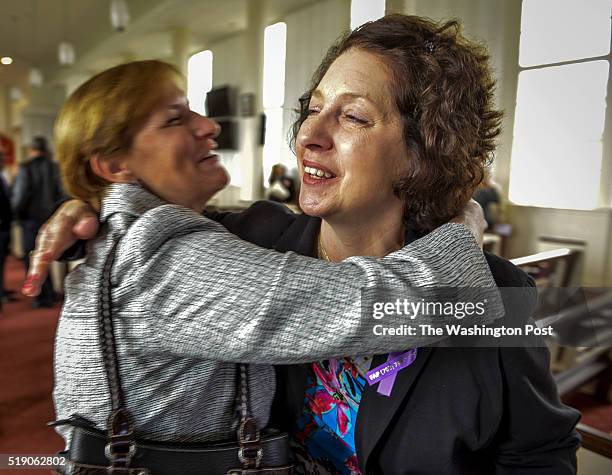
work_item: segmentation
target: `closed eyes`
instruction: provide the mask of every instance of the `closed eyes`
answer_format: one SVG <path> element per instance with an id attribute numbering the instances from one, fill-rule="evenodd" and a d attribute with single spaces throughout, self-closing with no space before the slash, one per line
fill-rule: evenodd
<path id="1" fill-rule="evenodd" d="M 344 115 L 349 120 L 353 122 L 361 125 L 365 125 L 369 123 L 370 122 L 366 119 L 360 116 L 350 113 Z"/>
<path id="2" fill-rule="evenodd" d="M 165 126 L 169 126 L 178 125 L 182 124 L 182 116 L 178 115 L 177 116 L 173 116 L 167 119 L 165 123 Z"/>
<path id="3" fill-rule="evenodd" d="M 341 116 L 352 122 L 359 125 L 366 125 L 370 122 L 368 119 L 360 115 L 351 112 L 345 113 Z M 320 113 L 320 108 L 314 107 L 309 107 L 307 111 L 307 116 L 312 116 L 316 115 Z"/>

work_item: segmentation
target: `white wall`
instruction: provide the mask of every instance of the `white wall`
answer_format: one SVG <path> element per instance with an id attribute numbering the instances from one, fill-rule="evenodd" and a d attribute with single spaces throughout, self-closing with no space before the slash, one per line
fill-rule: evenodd
<path id="1" fill-rule="evenodd" d="M 513 238 L 509 244 L 508 253 L 510 257 L 516 257 L 536 252 L 538 236 L 549 236 L 582 240 L 586 245 L 585 258 L 582 279 L 582 284 L 586 286 L 597 286 L 610 285 L 610 262 L 608 256 L 610 249 L 610 228 L 612 224 L 612 216 L 609 210 L 587 211 L 565 210 L 518 206 L 513 206 L 511 210 L 510 219 L 513 225 Z"/>
<path id="2" fill-rule="evenodd" d="M 283 20 L 287 25 L 287 42 L 286 79 L 283 120 L 283 136 L 288 137 L 291 126 L 295 118 L 295 111 L 298 107 L 298 99 L 309 87 L 311 77 L 329 48 L 350 25 L 350 2 L 343 0 L 325 0 L 313 4 L 289 14 Z M 295 163 L 295 158 L 285 139 L 282 151 L 283 160 L 287 163 Z"/>
<path id="3" fill-rule="evenodd" d="M 39 87 L 31 87 L 27 106 L 21 111 L 22 117 L 22 139 L 25 144 L 30 143 L 33 137 L 40 135 L 46 137 L 53 151 L 53 131 L 55 120 L 63 102 L 65 97 L 65 88 L 44 85 Z"/>
<path id="4" fill-rule="evenodd" d="M 217 86 L 225 84 L 230 84 L 242 88 L 246 72 L 244 69 L 245 34 L 234 35 L 219 42 L 210 45 L 210 49 L 213 53 L 213 85 Z"/>
<path id="5" fill-rule="evenodd" d="M 612 287 L 612 216 L 609 220 L 608 235 L 608 239 L 607 252 L 603 259 L 605 263 L 605 279 L 603 285 L 607 287 Z"/>
<path id="6" fill-rule="evenodd" d="M 287 25 L 287 49 L 286 72 L 285 106 L 296 108 L 297 100 L 309 85 L 311 76 L 320 63 L 327 50 L 349 26 L 350 20 L 350 3 L 337 0 L 328 0 L 316 3 L 287 15 L 284 20 Z"/>
<path id="7" fill-rule="evenodd" d="M 246 36 L 242 34 L 238 34 L 209 45 L 213 55 L 213 87 L 229 85 L 236 89 L 236 95 L 240 94 L 244 90 L 246 76 L 244 56 Z M 231 177 L 230 185 L 216 195 L 211 204 L 218 206 L 233 206 L 239 203 L 240 199 L 239 188 L 242 182 L 241 163 L 241 151 L 228 151 L 218 152 Z M 244 141 L 245 118 L 235 118 L 238 128 L 239 150 Z"/>

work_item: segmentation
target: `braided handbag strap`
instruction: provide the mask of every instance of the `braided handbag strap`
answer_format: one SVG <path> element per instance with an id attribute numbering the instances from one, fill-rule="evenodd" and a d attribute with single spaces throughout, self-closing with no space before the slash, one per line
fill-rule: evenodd
<path id="1" fill-rule="evenodd" d="M 129 467 L 130 462 L 135 453 L 136 447 L 133 419 L 126 406 L 121 381 L 113 322 L 111 288 L 111 273 L 118 245 L 118 240 L 113 244 L 102 270 L 101 287 L 98 312 L 98 328 L 104 366 L 111 397 L 111 412 L 108 421 L 106 455 L 111 463 L 109 470 L 124 470 Z"/>
<path id="2" fill-rule="evenodd" d="M 120 470 L 128 467 L 136 449 L 133 418 L 126 406 L 119 368 L 119 364 L 113 320 L 111 288 L 111 275 L 119 241 L 115 241 L 112 246 L 102 269 L 101 288 L 98 312 L 99 335 L 103 361 L 111 397 L 111 412 L 108 422 L 108 442 L 105 453 L 111 462 L 109 469 L 116 468 Z M 249 413 L 248 367 L 244 364 L 238 364 L 237 409 L 239 415 L 239 424 L 237 434 L 239 449 L 238 457 L 245 469 L 259 468 L 263 455 L 260 434 L 256 421 Z"/>

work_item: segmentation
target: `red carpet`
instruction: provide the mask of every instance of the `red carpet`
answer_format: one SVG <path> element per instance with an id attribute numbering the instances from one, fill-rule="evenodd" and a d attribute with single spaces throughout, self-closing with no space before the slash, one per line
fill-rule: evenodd
<path id="1" fill-rule="evenodd" d="M 17 302 L 5 303 L 0 318 L 0 453 L 5 454 L 25 453 L 30 454 L 52 454 L 63 448 L 63 441 L 53 430 L 44 424 L 54 418 L 51 394 L 53 383 L 52 363 L 53 359 L 53 341 L 60 308 L 60 303 L 51 309 L 31 309 L 31 299 L 16 293 Z M 23 282 L 24 272 L 23 263 L 13 258 L 9 258 L 5 271 L 6 285 L 7 289 L 18 290 Z M 46 472 L 39 470 L 7 470 L 6 473 L 30 473 L 34 475 Z"/>
<path id="2" fill-rule="evenodd" d="M 612 405 L 598 400 L 587 394 L 576 391 L 564 397 L 563 402 L 568 405 L 578 408 L 582 413 L 581 423 L 612 435 Z"/>

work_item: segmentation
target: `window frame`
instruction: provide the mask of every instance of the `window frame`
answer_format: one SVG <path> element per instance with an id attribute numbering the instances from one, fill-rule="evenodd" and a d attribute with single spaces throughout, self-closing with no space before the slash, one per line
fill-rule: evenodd
<path id="1" fill-rule="evenodd" d="M 589 209 L 579 208 L 559 208 L 551 205 L 546 206 L 531 204 L 518 203 L 509 199 L 510 203 L 514 206 L 543 208 L 548 209 L 567 209 L 579 211 L 594 211 L 604 209 L 612 209 L 612 39 L 608 54 L 569 60 L 526 66 L 521 66 L 520 60 L 521 36 L 519 33 L 519 55 L 517 55 L 516 92 L 514 107 L 514 121 L 517 120 L 516 113 L 519 100 L 518 84 L 521 73 L 528 71 L 542 70 L 560 66 L 588 63 L 599 61 L 608 61 L 608 77 L 606 91 L 603 132 L 601 137 L 602 147 L 601 166 L 599 180 L 599 198 L 594 207 Z M 508 198 L 512 184 L 512 154 L 510 160 L 510 172 L 508 178 Z M 522 19 L 524 0 L 521 0 L 520 14 Z M 514 132 L 512 138 L 512 146 L 516 141 Z M 609 19 L 612 23 L 612 13 Z"/>

